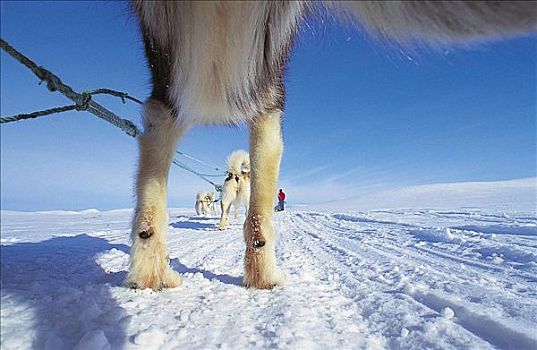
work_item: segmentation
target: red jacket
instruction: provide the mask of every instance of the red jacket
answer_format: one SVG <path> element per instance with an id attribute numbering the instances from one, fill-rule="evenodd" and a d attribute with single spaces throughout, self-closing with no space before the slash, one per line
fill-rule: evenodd
<path id="1" fill-rule="evenodd" d="M 283 192 L 279 192 L 278 195 L 278 200 L 281 201 L 285 201 L 285 197 L 286 197 L 285 193 L 282 191 Z"/>

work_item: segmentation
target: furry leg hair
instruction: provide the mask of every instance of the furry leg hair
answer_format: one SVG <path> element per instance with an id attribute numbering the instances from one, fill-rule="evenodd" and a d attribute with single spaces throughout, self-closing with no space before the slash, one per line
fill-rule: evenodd
<path id="1" fill-rule="evenodd" d="M 159 102 L 150 100 L 145 106 L 145 112 L 143 118 L 144 132 L 139 138 L 139 164 L 137 180 L 137 205 L 134 215 L 131 233 L 132 244 L 130 258 L 130 267 L 127 279 L 128 285 L 134 288 L 151 288 L 157 290 L 168 287 L 176 287 L 182 283 L 178 273 L 170 269 L 166 240 L 168 221 L 166 201 L 167 197 L 167 182 L 170 165 L 178 139 L 185 130 L 177 125 L 170 110 Z"/>
<path id="2" fill-rule="evenodd" d="M 275 251 L 276 237 L 273 226 L 273 202 L 277 187 L 280 163 L 283 146 L 281 130 L 281 113 L 276 112 L 269 114 L 263 115 L 250 125 L 250 148 L 251 172 L 251 189 L 250 206 L 244 226 L 244 238 L 246 243 L 244 284 L 248 287 L 253 287 L 261 289 L 269 289 L 283 283 L 283 276 L 277 265 Z"/>

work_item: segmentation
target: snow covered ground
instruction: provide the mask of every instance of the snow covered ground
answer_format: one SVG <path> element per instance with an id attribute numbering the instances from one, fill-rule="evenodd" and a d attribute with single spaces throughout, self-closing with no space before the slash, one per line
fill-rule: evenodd
<path id="1" fill-rule="evenodd" d="M 130 290 L 123 286 L 128 264 L 130 210 L 27 213 L 1 211 L 1 349 L 142 349 L 274 348 L 281 349 L 410 349 L 485 349 L 490 348 L 537 349 L 537 214 L 476 209 L 451 210 L 401 209 L 368 211 L 344 210 L 332 213 L 325 210 L 310 211 L 306 208 L 276 214 L 276 229 L 279 234 L 278 259 L 287 276 L 286 286 L 270 291 L 247 290 L 241 286 L 243 247 L 240 221 L 236 220 L 228 231 L 215 231 L 216 218 L 197 218 L 192 209 L 171 209 L 169 238 L 172 266 L 183 275 L 183 287 L 159 292 Z"/>

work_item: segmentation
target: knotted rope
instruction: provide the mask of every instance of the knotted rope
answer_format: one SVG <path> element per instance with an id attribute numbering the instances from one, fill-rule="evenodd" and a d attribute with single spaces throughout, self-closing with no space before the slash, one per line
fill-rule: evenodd
<path id="1" fill-rule="evenodd" d="M 69 86 L 61 81 L 61 79 L 50 71 L 38 65 L 10 45 L 4 40 L 0 38 L 0 47 L 7 53 L 32 71 L 40 80 L 40 85 L 44 80 L 49 91 L 54 92 L 58 91 L 68 98 L 72 100 L 75 104 L 38 111 L 27 114 L 20 114 L 13 116 L 0 118 L 0 124 L 41 117 L 44 116 L 73 110 L 80 111 L 87 111 L 121 129 L 129 136 L 136 137 L 142 134 L 141 130 L 133 123 L 129 120 L 121 118 L 117 116 L 106 108 L 93 100 L 91 96 L 99 94 L 106 94 L 121 98 L 123 103 L 127 99 L 143 105 L 143 102 L 123 92 L 109 89 L 98 89 L 80 93 L 76 92 Z M 207 177 L 219 177 L 225 175 L 226 172 L 217 167 L 177 150 L 173 160 L 173 164 L 200 177 L 200 178 L 214 186 L 216 191 L 221 192 L 223 187 L 206 178 Z M 192 169 L 177 159 L 179 155 L 195 161 L 201 164 L 211 167 L 220 174 L 217 175 L 203 174 Z"/>

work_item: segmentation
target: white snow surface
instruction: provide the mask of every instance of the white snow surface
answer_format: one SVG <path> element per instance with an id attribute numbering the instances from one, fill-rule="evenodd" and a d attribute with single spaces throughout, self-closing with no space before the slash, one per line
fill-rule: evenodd
<path id="1" fill-rule="evenodd" d="M 535 213 L 495 211 L 472 208 L 455 210 L 401 209 L 366 211 L 288 211 L 275 214 L 275 228 L 278 233 L 277 258 L 287 277 L 285 286 L 269 291 L 247 289 L 242 286 L 243 239 L 240 220 L 235 220 L 228 231 L 216 231 L 217 218 L 197 218 L 191 209 L 171 209 L 168 239 L 173 268 L 179 271 L 183 279 L 182 287 L 157 292 L 127 289 L 123 284 L 128 266 L 130 210 L 26 213 L 2 211 L 1 223 L 1 349 L 247 349 L 496 349 L 537 349 L 537 217 Z"/>

